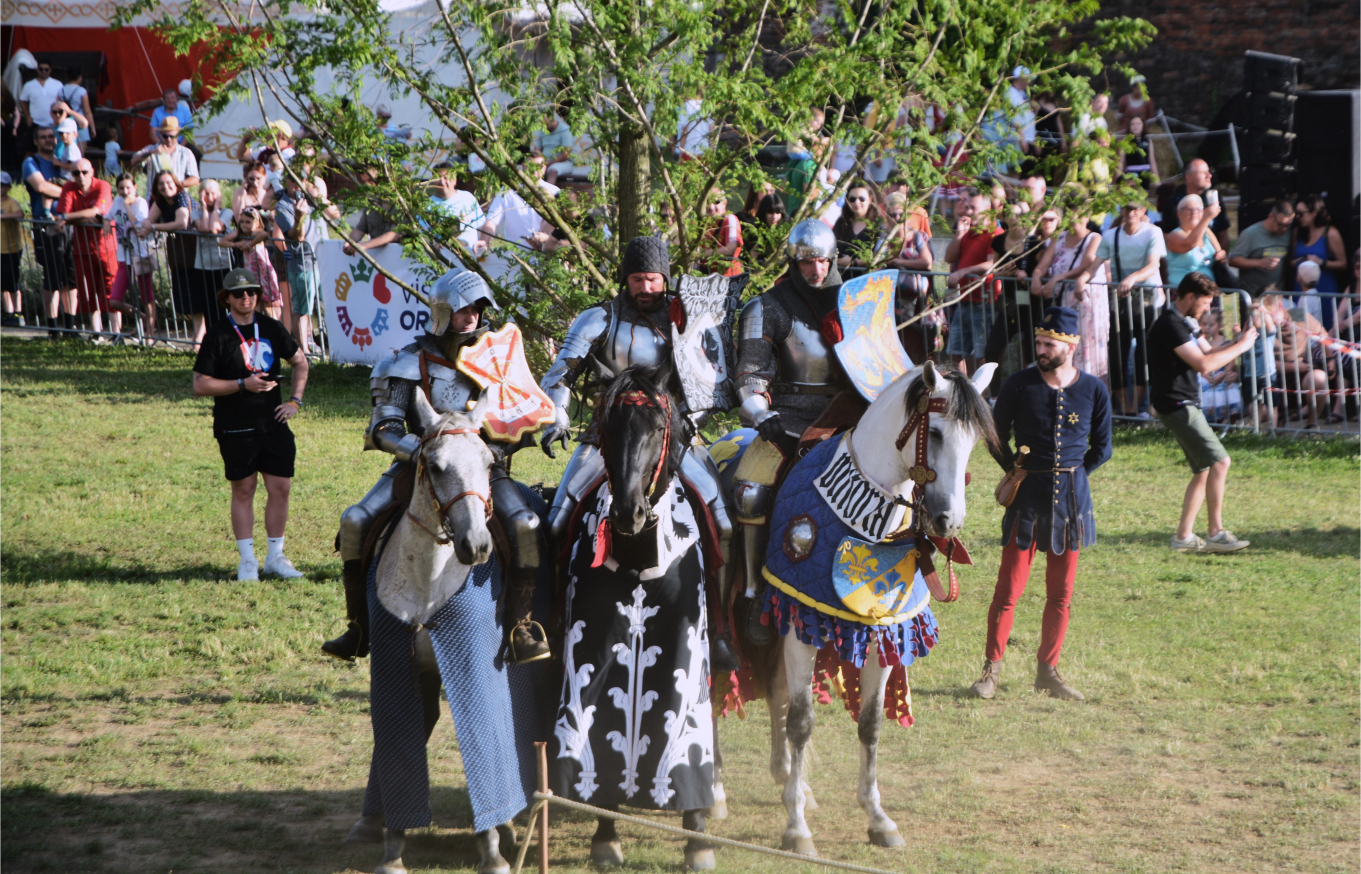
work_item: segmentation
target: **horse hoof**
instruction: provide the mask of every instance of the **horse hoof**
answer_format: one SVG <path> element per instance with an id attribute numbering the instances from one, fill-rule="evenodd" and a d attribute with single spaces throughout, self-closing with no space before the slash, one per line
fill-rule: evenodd
<path id="1" fill-rule="evenodd" d="M 817 852 L 810 836 L 805 836 L 792 831 L 787 831 L 782 837 L 782 849 L 811 857 L 817 857 Z"/>
<path id="2" fill-rule="evenodd" d="M 598 866 L 609 867 L 622 865 L 624 860 L 621 843 L 617 840 L 612 841 L 605 841 L 593 842 L 591 848 L 591 863 Z"/>
<path id="3" fill-rule="evenodd" d="M 509 874 L 510 870 L 510 865 L 504 858 L 499 855 L 495 859 L 488 861 L 484 861 L 478 870 L 478 874 Z"/>
<path id="4" fill-rule="evenodd" d="M 688 871 L 711 871 L 716 869 L 716 862 L 714 850 L 710 848 L 691 850 L 687 848 L 685 852 L 685 866 Z"/>
<path id="5" fill-rule="evenodd" d="M 408 874 L 408 870 L 399 858 L 393 861 L 380 864 L 375 870 L 373 874 Z"/>
<path id="6" fill-rule="evenodd" d="M 353 826 L 346 838 L 346 842 L 363 843 L 383 843 L 383 836 L 382 815 L 364 815 Z"/>
<path id="7" fill-rule="evenodd" d="M 704 809 L 705 819 L 722 820 L 727 818 L 729 814 L 727 805 L 725 800 L 718 800 L 713 806 Z"/>
<path id="8" fill-rule="evenodd" d="M 872 828 L 867 831 L 870 843 L 875 846 L 887 848 L 899 848 L 905 846 L 905 841 L 896 827 L 892 829 L 876 829 Z"/>

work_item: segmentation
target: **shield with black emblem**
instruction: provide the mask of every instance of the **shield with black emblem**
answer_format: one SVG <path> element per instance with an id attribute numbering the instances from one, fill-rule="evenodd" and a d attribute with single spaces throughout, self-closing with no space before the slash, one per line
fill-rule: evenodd
<path id="1" fill-rule="evenodd" d="M 694 414 L 731 409 L 736 403 L 733 380 L 736 357 L 732 339 L 733 318 L 750 275 L 743 274 L 733 277 L 711 275 L 702 277 L 682 276 L 678 282 L 677 299 L 672 318 L 672 343 L 673 357 L 688 412 Z"/>

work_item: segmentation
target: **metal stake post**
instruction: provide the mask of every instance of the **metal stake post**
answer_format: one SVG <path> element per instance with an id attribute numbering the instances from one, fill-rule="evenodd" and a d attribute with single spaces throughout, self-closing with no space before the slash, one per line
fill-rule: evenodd
<path id="1" fill-rule="evenodd" d="M 538 825 L 539 833 L 539 868 L 540 874 L 548 874 L 549 868 L 548 843 L 549 837 L 549 812 L 547 804 L 542 804 Z M 543 742 L 535 742 L 538 765 L 539 783 L 538 788 L 540 793 L 549 794 L 547 751 L 547 744 Z"/>

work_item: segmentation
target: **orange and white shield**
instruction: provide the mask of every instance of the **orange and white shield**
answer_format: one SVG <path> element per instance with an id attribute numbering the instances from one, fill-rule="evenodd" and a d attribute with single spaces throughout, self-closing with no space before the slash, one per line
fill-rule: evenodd
<path id="1" fill-rule="evenodd" d="M 483 430 L 488 439 L 509 443 L 517 443 L 525 433 L 533 432 L 554 420 L 555 410 L 553 402 L 539 387 L 533 377 L 524 355 L 522 335 L 517 325 L 511 322 L 498 331 L 485 333 L 478 341 L 460 350 L 456 367 L 485 390 Z"/>

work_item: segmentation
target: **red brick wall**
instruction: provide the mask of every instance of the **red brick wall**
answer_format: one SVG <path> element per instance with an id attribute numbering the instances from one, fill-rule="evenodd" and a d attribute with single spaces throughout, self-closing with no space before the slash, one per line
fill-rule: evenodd
<path id="1" fill-rule="evenodd" d="M 1147 77 L 1150 94 L 1169 116 L 1204 125 L 1225 102 L 1242 88 L 1244 50 L 1252 50 L 1296 57 L 1303 61 L 1301 83 L 1316 89 L 1357 88 L 1361 81 L 1361 13 L 1355 0 L 1204 0 L 1197 2 L 1102 0 L 1100 17 L 1130 16 L 1147 19 L 1159 30 L 1151 46 L 1124 59 Z M 1126 90 L 1124 81 L 1109 82 L 1116 96 Z"/>

